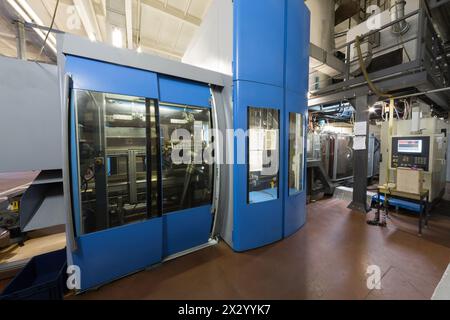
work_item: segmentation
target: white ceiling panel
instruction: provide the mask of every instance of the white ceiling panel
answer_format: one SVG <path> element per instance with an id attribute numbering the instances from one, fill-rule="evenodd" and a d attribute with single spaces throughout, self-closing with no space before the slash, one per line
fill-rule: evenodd
<path id="1" fill-rule="evenodd" d="M 171 58 L 183 56 L 187 47 L 195 35 L 212 0 L 132 0 L 133 48 L 140 46 L 137 41 L 139 33 L 146 41 L 141 43 L 142 49 L 149 52 L 154 51 L 164 55 L 165 51 Z M 86 28 L 97 28 L 100 32 L 101 40 L 107 42 L 112 39 L 108 34 L 111 28 L 107 28 L 109 22 L 105 0 L 76 0 L 84 3 L 84 8 L 90 12 L 82 17 L 83 11 L 77 11 L 73 0 L 60 0 L 59 6 L 54 26 L 55 29 L 81 36 L 87 36 Z M 44 26 L 49 27 L 52 16 L 57 0 L 25 0 L 35 13 Z M 11 49 L 6 47 L 4 43 L 0 43 L 0 54 L 10 53 Z M 84 22 L 89 25 L 85 28 Z"/>

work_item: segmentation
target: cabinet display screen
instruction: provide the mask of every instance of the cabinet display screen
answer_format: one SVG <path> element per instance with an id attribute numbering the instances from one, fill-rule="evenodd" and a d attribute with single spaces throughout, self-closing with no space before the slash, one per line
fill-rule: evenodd
<path id="1" fill-rule="evenodd" d="M 401 153 L 422 153 L 422 140 L 419 140 L 415 139 L 413 140 L 398 140 L 398 152 Z"/>

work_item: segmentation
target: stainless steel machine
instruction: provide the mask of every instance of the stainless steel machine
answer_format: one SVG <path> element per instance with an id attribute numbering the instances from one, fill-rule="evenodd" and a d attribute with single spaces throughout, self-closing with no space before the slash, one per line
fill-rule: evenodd
<path id="1" fill-rule="evenodd" d="M 423 170 L 423 176 L 422 187 L 429 191 L 429 201 L 434 202 L 442 197 L 445 191 L 446 177 L 446 169 L 447 161 L 446 157 L 447 149 L 447 135 L 448 125 L 445 121 L 434 117 L 418 118 L 412 118 L 414 119 L 393 121 L 392 136 L 389 136 L 388 126 L 387 122 L 383 123 L 382 130 L 382 161 L 380 165 L 380 185 L 387 184 L 396 184 L 397 168 L 407 168 Z"/>

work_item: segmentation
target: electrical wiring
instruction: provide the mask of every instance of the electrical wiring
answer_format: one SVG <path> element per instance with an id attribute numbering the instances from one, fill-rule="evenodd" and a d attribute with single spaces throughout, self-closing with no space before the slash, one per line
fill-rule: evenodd
<path id="1" fill-rule="evenodd" d="M 41 48 L 36 60 L 40 59 L 41 56 L 45 47 L 49 36 L 52 31 L 52 30 L 55 20 L 57 13 L 57 11 L 59 6 L 60 0 L 57 0 L 52 18 L 51 23 L 48 30 L 46 35 L 44 39 L 44 42 Z"/>

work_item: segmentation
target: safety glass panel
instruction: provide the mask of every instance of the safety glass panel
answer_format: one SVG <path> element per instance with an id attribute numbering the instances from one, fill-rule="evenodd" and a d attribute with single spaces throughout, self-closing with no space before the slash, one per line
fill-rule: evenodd
<path id="1" fill-rule="evenodd" d="M 144 220 L 158 215 L 158 191 L 157 182 L 158 154 L 155 118 L 155 101 L 143 98 L 81 90 L 74 90 L 72 95 L 76 111 L 78 125 L 77 129 L 79 164 L 79 181 L 81 200 L 81 215 L 80 219 L 81 233 L 85 234 Z"/>
<path id="2" fill-rule="evenodd" d="M 296 113 L 289 113 L 289 162 L 288 166 L 289 174 L 288 178 L 289 188 L 289 195 L 293 195 L 303 191 L 304 158 L 304 135 L 303 118 L 302 114 Z"/>
<path id="3" fill-rule="evenodd" d="M 205 156 L 212 146 L 211 129 L 211 116 L 210 109 L 159 103 L 159 108 L 161 139 L 162 143 L 162 183 L 163 213 L 167 213 L 187 209 L 204 205 L 211 204 L 213 179 L 213 163 Z"/>
<path id="4" fill-rule="evenodd" d="M 259 108 L 250 107 L 248 110 L 248 174 L 248 203 L 258 203 L 278 199 L 279 195 L 278 189 L 279 183 L 279 111 L 275 109 Z"/>

